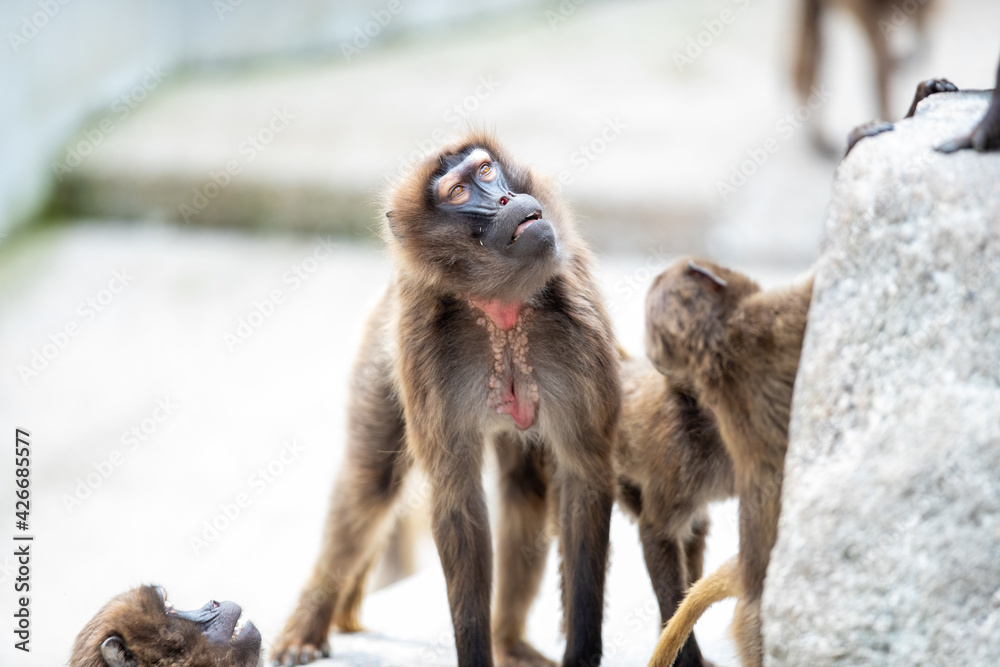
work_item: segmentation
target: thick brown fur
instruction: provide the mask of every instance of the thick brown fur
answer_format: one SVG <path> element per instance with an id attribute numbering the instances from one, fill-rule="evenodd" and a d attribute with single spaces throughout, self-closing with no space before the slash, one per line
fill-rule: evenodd
<path id="1" fill-rule="evenodd" d="M 622 369 L 623 402 L 616 456 L 620 506 L 637 520 L 646 566 L 659 604 L 662 628 L 671 618 L 691 584 L 701 578 L 706 538 L 709 526 L 707 503 L 731 497 L 734 491 L 732 462 L 720 437 L 714 416 L 697 402 L 695 387 L 678 379 L 670 380 L 655 370 L 646 359 L 625 360 Z M 697 667 L 705 663 L 693 633 L 685 643 L 677 664 L 684 667 Z"/>
<path id="2" fill-rule="evenodd" d="M 558 526 L 566 640 L 565 665 L 600 663 L 604 584 L 614 483 L 612 460 L 620 403 L 618 360 L 610 325 L 591 272 L 592 256 L 576 234 L 569 214 L 550 183 L 513 161 L 493 137 L 476 133 L 430 157 L 387 194 L 384 235 L 395 269 L 390 286 L 369 320 L 354 372 L 346 453 L 332 497 L 321 552 L 311 576 L 271 655 L 279 663 L 307 662 L 328 651 L 327 637 L 335 611 L 363 578 L 392 521 L 404 478 L 414 461 L 425 471 L 431 490 L 432 529 L 446 579 L 460 665 L 493 665 L 495 655 L 501 664 L 550 664 L 523 640 L 527 611 L 538 587 L 548 545 L 547 506 L 553 504 Z M 486 150 L 502 168 L 511 190 L 536 197 L 558 240 L 555 256 L 516 270 L 439 214 L 432 185 L 447 161 L 474 146 Z M 494 360 L 482 312 L 470 304 L 471 298 L 522 301 L 532 314 L 523 324 L 528 346 L 527 360 L 537 387 L 537 418 L 525 431 L 486 405 Z M 497 449 L 500 462 L 501 494 L 496 568 L 499 574 L 495 613 L 491 614 L 493 552 L 480 472 L 487 445 Z"/>
<path id="3" fill-rule="evenodd" d="M 892 75 L 897 65 L 897 60 L 891 52 L 890 43 L 894 26 L 895 12 L 912 22 L 921 44 L 926 40 L 926 26 L 928 11 L 934 0 L 925 0 L 913 3 L 916 8 L 910 16 L 903 15 L 898 0 L 802 0 L 799 33 L 794 75 L 797 92 L 803 104 L 809 98 L 816 83 L 822 50 L 822 20 L 824 12 L 838 6 L 854 16 L 864 33 L 871 48 L 875 63 L 875 79 L 880 118 L 886 121 L 892 117 L 889 89 Z M 834 147 L 826 145 L 816 128 L 813 134 L 814 144 L 826 151 L 835 151 Z"/>
<path id="4" fill-rule="evenodd" d="M 776 536 L 793 389 L 799 362 L 812 290 L 812 278 L 784 289 L 763 291 L 748 277 L 706 261 L 688 258 L 678 262 L 655 279 L 647 298 L 647 353 L 656 367 L 672 378 L 677 377 L 694 384 L 701 401 L 715 413 L 722 439 L 734 462 L 736 491 L 740 501 L 740 544 L 736 572 L 737 580 L 717 589 L 740 591 L 732 629 L 744 667 L 763 665 L 763 652 L 759 614 L 765 574 Z M 649 665 L 669 665 L 672 658 L 657 651 Z M 669 625 L 657 648 L 679 645 L 679 640 L 669 637 Z"/>
<path id="5" fill-rule="evenodd" d="M 259 636 L 255 646 L 229 647 L 220 646 L 209 641 L 197 623 L 168 613 L 160 588 L 142 585 L 110 599 L 77 635 L 68 667 L 107 667 L 107 663 L 101 654 L 101 645 L 111 637 L 119 637 L 128 653 L 128 660 L 137 667 L 255 667 L 260 663 Z"/>

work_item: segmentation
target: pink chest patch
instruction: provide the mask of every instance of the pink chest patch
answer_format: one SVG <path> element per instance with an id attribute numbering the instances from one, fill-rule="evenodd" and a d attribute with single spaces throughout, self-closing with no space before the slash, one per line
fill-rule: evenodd
<path id="1" fill-rule="evenodd" d="M 522 305 L 520 302 L 506 303 L 495 300 L 487 301 L 472 299 L 471 301 L 474 306 L 481 310 L 488 316 L 495 326 L 505 331 L 508 330 L 515 325 L 520 314 Z"/>
<path id="2" fill-rule="evenodd" d="M 528 339 L 525 325 L 532 313 L 532 308 L 523 308 L 521 303 L 503 303 L 496 301 L 483 301 L 471 300 L 472 305 L 483 312 L 486 317 L 480 317 L 476 322 L 487 329 L 494 363 L 489 380 L 488 407 L 501 414 L 509 414 L 518 428 L 524 430 L 533 425 L 536 416 L 538 403 L 538 389 L 533 377 L 533 369 L 528 363 Z"/>

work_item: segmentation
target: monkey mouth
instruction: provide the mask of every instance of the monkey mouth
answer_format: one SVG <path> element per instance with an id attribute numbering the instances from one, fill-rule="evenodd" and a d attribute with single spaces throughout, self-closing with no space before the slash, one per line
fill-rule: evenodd
<path id="1" fill-rule="evenodd" d="M 230 641 L 235 641 L 240 635 L 245 626 L 249 622 L 245 614 L 246 613 L 241 613 L 233 629 L 231 634 Z"/>
<path id="2" fill-rule="evenodd" d="M 514 231 L 510 241 L 509 241 L 508 246 L 512 245 L 516 242 L 526 229 L 537 221 L 541 219 L 541 211 L 535 211 L 525 218 L 522 222 L 518 224 Z"/>
<path id="3" fill-rule="evenodd" d="M 255 646 L 259 647 L 261 640 L 260 634 L 252 622 L 250 622 L 246 614 L 240 609 L 239 614 L 235 621 L 229 620 L 233 625 L 228 638 L 230 644 L 242 646 L 245 645 L 254 650 Z"/>

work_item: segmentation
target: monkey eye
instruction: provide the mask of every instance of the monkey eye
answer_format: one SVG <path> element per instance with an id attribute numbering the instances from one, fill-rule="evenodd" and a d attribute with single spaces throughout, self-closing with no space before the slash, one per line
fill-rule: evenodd
<path id="1" fill-rule="evenodd" d="M 467 189 L 465 185 L 461 184 L 457 184 L 451 188 L 447 196 L 452 199 L 456 198 L 463 194 Z"/>
<path id="2" fill-rule="evenodd" d="M 479 167 L 478 171 L 479 177 L 484 181 L 490 182 L 495 179 L 497 172 L 493 167 L 492 162 L 485 162 Z"/>

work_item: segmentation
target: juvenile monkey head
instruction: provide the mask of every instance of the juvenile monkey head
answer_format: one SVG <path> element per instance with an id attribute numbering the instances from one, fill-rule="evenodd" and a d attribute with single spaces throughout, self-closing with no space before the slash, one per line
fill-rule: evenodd
<path id="1" fill-rule="evenodd" d="M 646 349 L 649 359 L 662 374 L 691 377 L 698 383 L 716 375 L 726 354 L 727 332 L 729 321 L 744 298 L 760 291 L 759 285 L 743 275 L 708 261 L 689 257 L 679 260 L 656 278 L 647 295 L 646 308 Z"/>
<path id="2" fill-rule="evenodd" d="M 544 188 L 534 188 L 535 179 L 529 170 L 514 163 L 493 138 L 482 135 L 473 135 L 425 160 L 412 174 L 389 193 L 386 217 L 386 238 L 399 261 L 405 265 L 407 274 L 449 292 L 483 300 L 522 301 L 543 287 L 558 269 L 560 258 L 559 212 L 545 200 Z"/>
<path id="3" fill-rule="evenodd" d="M 135 588 L 111 599 L 76 637 L 69 667 L 257 667 L 260 663 L 261 635 L 251 622 L 241 622 L 242 609 L 234 603 L 210 601 L 200 609 L 193 611 L 178 611 L 169 603 L 164 588 L 149 585 Z"/>

